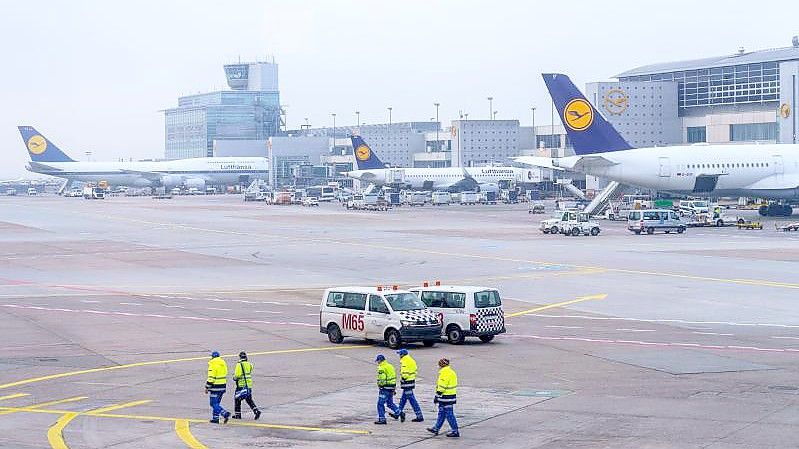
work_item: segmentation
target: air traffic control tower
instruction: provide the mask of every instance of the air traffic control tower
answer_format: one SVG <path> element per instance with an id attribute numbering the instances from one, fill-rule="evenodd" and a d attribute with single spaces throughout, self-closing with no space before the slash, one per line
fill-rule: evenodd
<path id="1" fill-rule="evenodd" d="M 281 123 L 281 111 L 279 99 L 278 76 L 278 65 L 273 61 L 229 64 L 224 66 L 225 75 L 230 89 L 181 97 L 178 100 L 178 107 L 165 110 L 165 159 L 174 159 L 213 156 L 213 140 L 264 140 L 279 134 Z"/>

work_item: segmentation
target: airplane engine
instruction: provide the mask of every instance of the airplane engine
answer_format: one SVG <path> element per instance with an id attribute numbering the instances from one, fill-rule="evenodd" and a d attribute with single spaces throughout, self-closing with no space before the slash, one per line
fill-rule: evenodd
<path id="1" fill-rule="evenodd" d="M 206 189 L 205 188 L 206 183 L 204 179 L 200 178 L 189 178 L 184 181 L 184 183 L 185 187 L 190 188 L 196 188 L 202 190 Z"/>
<path id="2" fill-rule="evenodd" d="M 166 188 L 172 188 L 177 187 L 182 185 L 184 180 L 182 176 L 174 175 L 166 175 L 161 177 L 161 185 Z"/>

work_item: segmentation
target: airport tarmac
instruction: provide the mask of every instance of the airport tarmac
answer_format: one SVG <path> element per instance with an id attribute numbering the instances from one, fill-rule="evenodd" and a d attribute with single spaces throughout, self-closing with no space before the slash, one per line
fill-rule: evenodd
<path id="1" fill-rule="evenodd" d="M 635 236 L 626 231 L 624 222 L 604 222 L 600 237 L 543 236 L 536 223 L 549 215 L 528 215 L 526 205 L 400 208 L 385 212 L 346 211 L 335 203 L 310 208 L 244 203 L 238 195 L 160 199 L 120 197 L 97 201 L 49 196 L 0 199 L 0 448 L 67 448 L 432 447 L 452 446 L 452 439 L 425 432 L 437 413 L 432 402 L 438 359 L 446 355 L 459 375 L 457 414 L 462 429 L 458 447 L 555 448 L 782 448 L 799 446 L 799 276 L 799 233 L 777 232 L 769 220 L 762 231 L 699 227 L 680 235 Z M 352 340 L 334 346 L 318 331 L 320 298 L 323 288 L 339 285 L 397 284 L 406 287 L 437 279 L 450 283 L 497 286 L 503 294 L 509 332 L 485 345 L 476 340 L 460 346 L 441 343 L 432 348 L 408 345 L 420 366 L 416 392 L 425 413 L 425 424 L 389 420 L 388 426 L 375 426 L 375 354 L 382 353 L 398 365 L 397 355 L 384 346 Z M 204 386 L 208 354 L 214 349 L 226 355 L 231 370 L 239 350 L 247 350 L 255 367 L 255 400 L 265 413 L 257 422 L 245 407 L 245 419 L 224 425 L 208 424 L 210 412 Z M 222 404 L 230 410 L 233 401 L 230 389 Z"/>

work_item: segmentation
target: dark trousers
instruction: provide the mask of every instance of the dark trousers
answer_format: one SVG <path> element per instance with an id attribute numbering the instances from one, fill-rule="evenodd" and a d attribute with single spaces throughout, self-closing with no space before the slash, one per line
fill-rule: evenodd
<path id="1" fill-rule="evenodd" d="M 398 407 L 400 411 L 403 411 L 406 403 L 410 403 L 411 406 L 417 418 L 423 418 L 422 410 L 418 403 L 415 397 L 413 389 L 402 389 L 402 395 L 399 402 Z"/>
<path id="2" fill-rule="evenodd" d="M 255 413 L 258 409 L 252 398 L 252 389 L 250 389 L 250 394 L 243 398 L 237 397 L 236 398 L 234 394 L 234 411 L 236 416 L 241 416 L 241 406 L 242 400 L 246 401 L 246 402 L 252 410 Z M 236 387 L 236 393 L 242 389 L 240 387 Z"/>

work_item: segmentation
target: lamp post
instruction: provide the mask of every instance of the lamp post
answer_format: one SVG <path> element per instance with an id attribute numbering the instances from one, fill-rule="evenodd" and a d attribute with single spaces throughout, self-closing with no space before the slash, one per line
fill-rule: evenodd
<path id="1" fill-rule="evenodd" d="M 436 118 L 435 116 L 436 124 L 436 140 L 435 147 L 438 151 L 439 147 L 439 131 L 440 127 L 439 116 L 439 111 L 440 103 L 436 102 L 435 101 L 434 105 L 436 109 Z"/>
<path id="2" fill-rule="evenodd" d="M 489 119 L 493 118 L 492 117 L 493 111 L 493 98 L 494 97 L 490 96 L 486 98 L 489 102 Z"/>
<path id="3" fill-rule="evenodd" d="M 336 144 L 336 113 L 331 113 L 333 121 L 333 152 L 335 152 Z"/>
<path id="4" fill-rule="evenodd" d="M 360 125 L 360 113 L 359 111 L 355 111 L 356 116 L 357 126 L 359 129 Z"/>
<path id="5" fill-rule="evenodd" d="M 532 129 L 534 148 L 538 149 L 537 148 L 538 146 L 535 127 L 535 115 L 536 107 L 531 107 L 532 117 Z"/>
<path id="6" fill-rule="evenodd" d="M 391 138 L 391 133 L 392 117 L 392 113 L 393 107 L 389 107 L 387 108 L 389 115 L 388 132 L 388 136 L 390 140 Z"/>

